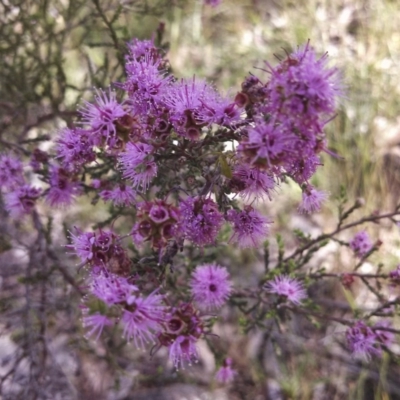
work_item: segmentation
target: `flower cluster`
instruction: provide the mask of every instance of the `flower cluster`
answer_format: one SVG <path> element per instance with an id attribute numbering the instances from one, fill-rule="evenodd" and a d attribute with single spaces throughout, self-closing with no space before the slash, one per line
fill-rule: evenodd
<path id="1" fill-rule="evenodd" d="M 311 179 L 322 162 L 323 152 L 330 154 L 324 128 L 333 117 L 342 89 L 338 70 L 327 66 L 327 55 L 318 58 L 309 43 L 288 55 L 274 67 L 266 63 L 268 81 L 249 74 L 236 95 L 221 95 L 212 84 L 198 78 L 178 79 L 171 74 L 164 52 L 151 40 L 132 40 L 127 46 L 125 69 L 126 79 L 105 90 L 95 90 L 93 102 L 84 100 L 79 110 L 79 122 L 59 130 L 53 150 L 33 149 L 28 166 L 18 156 L 9 154 L 0 154 L 0 186 L 6 208 L 12 217 L 20 219 L 34 210 L 41 196 L 50 207 L 69 207 L 81 194 L 90 196 L 92 204 L 104 199 L 110 215 L 100 229 L 86 231 L 76 228 L 67 246 L 81 261 L 87 272 L 86 294 L 82 306 L 83 322 L 87 335 L 97 338 L 112 326 L 119 326 L 125 339 L 142 349 L 151 344 L 156 348 L 167 346 L 172 364 L 178 369 L 198 359 L 196 342 L 211 331 L 213 322 L 208 321 L 210 312 L 215 313 L 231 298 L 232 304 L 240 304 L 246 315 L 266 315 L 258 307 L 274 307 L 293 312 L 306 305 L 308 279 L 301 275 L 301 280 L 293 277 L 318 247 L 310 238 L 303 236 L 304 247 L 294 253 L 298 258 L 285 257 L 279 246 L 277 270 L 267 272 L 267 278 L 274 275 L 253 297 L 258 301 L 246 311 L 247 300 L 235 302 L 234 295 L 246 297 L 247 291 L 233 290 L 229 267 L 217 265 L 212 248 L 221 243 L 255 251 L 266 246 L 270 232 L 274 228 L 273 221 L 256 207 L 260 200 L 270 200 L 278 195 L 278 186 L 290 180 L 300 187 L 303 197 L 297 211 L 311 214 L 320 210 L 328 195 L 311 184 Z M 379 353 L 394 340 L 384 322 L 371 327 L 360 321 L 347 330 L 346 336 L 351 353 L 368 358 Z M 357 257 L 364 258 L 374 247 L 367 233 L 361 231 L 348 244 Z M 223 383 L 230 382 L 236 374 L 228 357 L 217 373 L 216 379 Z M 341 276 L 343 284 L 349 289 L 356 273 Z M 27 183 L 27 176 L 33 176 L 44 185 L 39 189 Z M 400 281 L 398 269 L 389 273 L 393 283 Z M 180 253 L 185 261 L 175 268 L 174 257 Z M 205 1 L 216 6 L 219 1 Z M 121 228 L 113 228 L 116 220 Z"/>
<path id="2" fill-rule="evenodd" d="M 394 338 L 394 334 L 384 329 L 390 327 L 390 325 L 384 321 L 376 324 L 371 328 L 362 321 L 358 321 L 350 328 L 346 332 L 346 337 L 349 349 L 354 356 L 358 356 L 368 361 L 372 356 L 377 355 L 379 356 L 382 352 L 382 347 L 387 347 L 391 345 Z"/>
<path id="3" fill-rule="evenodd" d="M 368 252 L 370 252 L 373 247 L 373 244 L 367 232 L 365 231 L 359 231 L 349 243 L 350 248 L 354 251 L 355 255 L 360 258 L 364 257 Z"/>

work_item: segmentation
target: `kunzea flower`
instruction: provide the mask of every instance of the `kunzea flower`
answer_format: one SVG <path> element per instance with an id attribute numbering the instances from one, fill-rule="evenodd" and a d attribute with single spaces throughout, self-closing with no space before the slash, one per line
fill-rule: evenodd
<path id="1" fill-rule="evenodd" d="M 226 384 L 232 382 L 237 374 L 237 373 L 238 372 L 231 368 L 232 363 L 232 359 L 230 358 L 226 358 L 223 363 L 223 364 L 218 370 L 216 374 L 216 380 L 221 383 Z"/>
<path id="2" fill-rule="evenodd" d="M 104 302 L 106 305 L 111 306 L 115 304 L 124 303 L 129 299 L 131 299 L 138 290 L 137 286 L 134 285 L 129 282 L 128 278 L 117 275 L 104 270 L 97 274 L 91 274 L 91 280 L 89 288 L 90 293 L 100 300 Z"/>
<path id="3" fill-rule="evenodd" d="M 198 312 L 191 303 L 180 303 L 177 307 L 173 307 L 169 312 L 169 316 L 165 321 L 163 325 L 163 330 L 158 336 L 159 346 L 165 346 L 169 348 L 169 357 L 176 368 L 184 368 L 185 364 L 190 364 L 197 361 L 198 355 L 196 345 L 197 341 L 203 333 L 203 323 Z"/>
<path id="4" fill-rule="evenodd" d="M 157 199 L 152 202 L 142 202 L 137 205 L 137 221 L 132 230 L 131 234 L 136 245 L 140 245 L 145 241 L 150 241 L 153 248 L 158 249 L 166 247 L 168 242 L 177 232 L 177 224 L 180 218 L 179 210 L 175 207 L 161 200 Z"/>
<path id="5" fill-rule="evenodd" d="M 154 341 L 157 335 L 162 329 L 162 324 L 167 318 L 166 308 L 162 302 L 165 297 L 154 292 L 146 297 L 138 296 L 135 294 L 131 294 L 126 300 L 126 305 L 123 312 L 121 320 L 123 327 L 123 334 L 126 339 L 129 340 L 133 339 L 136 347 L 143 348 L 146 343 Z"/>
<path id="6" fill-rule="evenodd" d="M 302 201 L 298 208 L 298 213 L 312 213 L 320 211 L 322 203 L 329 197 L 326 192 L 316 190 L 313 186 L 307 184 L 302 187 L 302 191 L 303 189 L 302 196 Z"/>
<path id="7" fill-rule="evenodd" d="M 169 357 L 173 363 L 176 369 L 184 368 L 185 364 L 191 365 L 191 363 L 197 361 L 198 355 L 196 345 L 196 338 L 189 335 L 187 336 L 179 336 L 170 344 L 169 349 Z"/>
<path id="8" fill-rule="evenodd" d="M 20 159 L 10 155 L 4 154 L 0 154 L 0 188 L 9 189 L 15 188 L 22 185 L 24 183 L 23 172 L 23 165 Z"/>
<path id="9" fill-rule="evenodd" d="M 204 264 L 206 265 L 197 266 L 192 275 L 192 278 L 190 284 L 192 294 L 195 301 L 199 306 L 200 308 L 207 309 L 216 309 L 221 307 L 225 303 L 229 296 L 231 291 L 231 283 L 229 280 L 229 275 L 226 268 L 215 264 Z"/>
<path id="10" fill-rule="evenodd" d="M 89 125 L 92 131 L 95 140 L 95 144 L 100 144 L 102 137 L 108 139 L 113 136 L 115 136 L 117 132 L 116 127 L 117 120 L 123 117 L 126 113 L 122 105 L 117 101 L 115 92 L 109 90 L 108 93 L 101 90 L 100 91 L 96 91 L 95 102 L 94 104 L 85 101 L 84 106 L 81 108 L 80 113 L 83 118 L 83 123 Z"/>
<path id="11" fill-rule="evenodd" d="M 353 250 L 356 256 L 361 258 L 365 256 L 373 247 L 373 244 L 367 232 L 365 231 L 359 231 L 353 238 L 349 243 L 350 248 Z"/>
<path id="12" fill-rule="evenodd" d="M 229 183 L 229 187 L 233 192 L 238 193 L 245 200 L 253 199 L 257 200 L 262 199 L 266 196 L 271 200 L 271 193 L 274 189 L 276 185 L 273 177 L 264 171 L 256 167 L 251 167 L 245 164 L 238 164 L 234 169 L 232 178 Z"/>
<path id="13" fill-rule="evenodd" d="M 233 225 L 234 232 L 231 240 L 238 244 L 241 247 L 258 247 L 267 237 L 271 220 L 264 216 L 253 208 L 252 206 L 246 206 L 243 211 L 229 210 L 227 214 L 227 218 Z"/>
<path id="14" fill-rule="evenodd" d="M 158 58 L 156 60 L 149 52 L 139 59 L 134 59 L 126 64 L 127 78 L 122 87 L 129 93 L 129 99 L 128 103 L 136 113 L 147 113 L 155 110 L 154 107 L 158 105 L 162 106 L 164 94 L 171 83 L 172 77 L 166 74 L 162 60 Z"/>
<path id="15" fill-rule="evenodd" d="M 217 204 L 211 199 L 202 197 L 189 197 L 180 203 L 180 215 L 181 213 L 180 228 L 184 237 L 193 242 L 195 245 L 202 246 L 215 243 L 216 238 L 223 222 L 223 215 L 219 212 Z"/>
<path id="16" fill-rule="evenodd" d="M 263 122 L 258 124 L 253 128 L 249 128 L 248 138 L 242 141 L 238 146 L 238 150 L 244 162 L 252 166 L 260 167 L 274 172 L 274 167 L 290 163 L 292 155 L 290 152 L 293 141 L 292 134 L 273 122 L 272 120 L 267 123 Z"/>
<path id="17" fill-rule="evenodd" d="M 23 185 L 13 189 L 11 192 L 5 194 L 4 198 L 5 202 L 5 207 L 12 217 L 19 218 L 26 214 L 31 213 L 35 205 L 36 201 L 41 195 L 41 189 L 36 188 L 29 185 Z"/>
<path id="18" fill-rule="evenodd" d="M 127 42 L 128 54 L 126 57 L 128 63 L 133 60 L 139 59 L 143 57 L 147 54 L 153 55 L 153 57 L 157 56 L 160 52 L 160 49 L 157 48 L 154 43 L 154 39 L 148 40 L 140 40 L 134 37 L 128 44 Z"/>
<path id="19" fill-rule="evenodd" d="M 128 143 L 125 151 L 119 157 L 120 165 L 124 179 L 128 179 L 132 181 L 134 187 L 139 187 L 140 185 L 143 189 L 147 189 L 151 181 L 157 174 L 157 165 L 154 163 L 152 154 L 153 150 L 153 146 L 139 142 L 137 143 Z"/>
<path id="20" fill-rule="evenodd" d="M 270 107 L 270 112 L 274 114 L 280 114 L 282 119 L 287 118 L 295 119 L 302 124 L 312 125 L 320 118 L 321 114 L 329 115 L 335 112 L 336 102 L 337 98 L 342 95 L 342 88 L 339 73 L 337 68 L 327 68 L 327 53 L 318 60 L 312 47 L 308 44 L 300 48 L 295 52 L 291 54 L 275 68 L 269 67 L 271 74 L 271 78 L 268 84 Z"/>
<path id="21" fill-rule="evenodd" d="M 223 98 L 216 92 L 210 92 L 206 102 L 203 102 L 202 106 L 197 108 L 195 112 L 196 120 L 205 125 L 216 124 L 224 126 L 232 127 L 239 122 L 242 121 L 241 116 L 241 108 L 233 101 L 227 97 Z"/>
<path id="22" fill-rule="evenodd" d="M 210 111 L 206 104 L 215 101 L 217 94 L 213 88 L 204 81 L 200 80 L 196 81 L 194 78 L 191 80 L 183 80 L 172 85 L 165 96 L 164 101 L 170 112 L 170 119 L 176 131 L 180 134 L 192 140 L 197 140 L 201 135 L 201 128 L 206 124 L 204 117 L 198 118 L 198 116 Z"/>
<path id="23" fill-rule="evenodd" d="M 287 171 L 288 173 L 297 183 L 302 184 L 308 181 L 315 173 L 318 166 L 322 165 L 320 158 L 312 152 L 305 157 L 299 157 L 298 159 L 294 159 L 292 165 L 290 165 Z"/>
<path id="24" fill-rule="evenodd" d="M 400 284 L 400 263 L 395 269 L 389 272 L 389 277 L 392 282 L 392 283 L 396 284 Z"/>
<path id="25" fill-rule="evenodd" d="M 105 269 L 105 268 L 120 275 L 129 275 L 130 271 L 131 262 L 124 248 L 120 245 L 118 236 L 110 231 L 105 231 L 101 230 L 97 233 L 93 232 L 83 232 L 76 227 L 77 234 L 71 233 L 71 244 L 66 246 L 68 248 L 74 251 L 75 254 L 80 258 L 82 262 L 90 264 L 92 268 L 92 272 L 101 271 Z"/>
<path id="26" fill-rule="evenodd" d="M 88 309 L 85 305 L 83 312 L 82 310 L 83 315 L 82 319 L 83 327 L 88 330 L 85 335 L 86 339 L 92 336 L 95 336 L 95 340 L 98 340 L 103 331 L 106 326 L 112 325 L 113 321 L 108 317 L 99 313 L 89 314 Z"/>
<path id="27" fill-rule="evenodd" d="M 362 321 L 358 321 L 355 325 L 349 328 L 346 332 L 346 336 L 348 347 L 351 352 L 353 356 L 358 356 L 368 361 L 373 355 L 381 355 L 381 349 L 377 340 L 376 334 L 372 328 L 368 326 Z"/>
<path id="28" fill-rule="evenodd" d="M 56 142 L 57 146 L 56 148 L 57 156 L 64 168 L 70 171 L 77 170 L 82 166 L 95 160 L 96 156 L 95 152 L 93 150 L 93 139 L 90 135 L 90 132 L 82 129 L 76 128 L 71 129 L 67 127 L 62 129 L 59 134 L 59 137 Z"/>
<path id="29" fill-rule="evenodd" d="M 50 187 L 46 196 L 46 202 L 53 207 L 62 206 L 69 206 L 74 200 L 75 196 L 79 194 L 81 190 L 80 184 L 72 179 L 71 175 L 68 171 L 60 167 L 54 166 L 51 168 L 50 179 Z"/>
<path id="30" fill-rule="evenodd" d="M 132 187 L 128 186 L 124 183 L 121 183 L 112 190 L 105 190 L 101 191 L 99 195 L 103 200 L 108 201 L 112 201 L 115 206 L 129 206 L 135 204 L 136 194 L 135 190 Z"/>
<path id="31" fill-rule="evenodd" d="M 299 305 L 303 299 L 307 297 L 306 291 L 303 286 L 303 284 L 296 279 L 290 277 L 286 275 L 279 275 L 272 280 L 266 283 L 264 287 L 268 292 L 276 294 L 284 297 L 291 302 L 297 305 Z"/>

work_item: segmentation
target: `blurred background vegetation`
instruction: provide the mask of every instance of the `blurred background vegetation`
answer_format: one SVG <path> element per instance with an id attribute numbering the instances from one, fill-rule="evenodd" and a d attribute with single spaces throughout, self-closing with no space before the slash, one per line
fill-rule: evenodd
<path id="1" fill-rule="evenodd" d="M 209 79 L 222 91 L 235 94 L 247 73 L 252 72 L 263 80 L 268 78 L 263 61 L 276 62 L 276 57 L 309 41 L 320 55 L 328 51 L 331 65 L 337 65 L 342 72 L 346 95 L 341 101 L 337 117 L 327 128 L 330 148 L 338 157 L 323 155 L 324 166 L 315 178 L 316 184 L 336 196 L 343 184 L 349 198 L 364 197 L 369 208 L 382 208 L 398 202 L 400 192 L 400 4 L 395 0 L 225 0 L 217 7 L 206 6 L 199 0 L 0 0 L 0 151 L 14 150 L 22 153 L 21 144 L 33 147 L 46 136 L 55 134 L 57 129 L 71 123 L 76 116 L 76 108 L 82 98 L 91 99 L 93 87 L 104 87 L 123 79 L 123 62 L 125 43 L 135 37 L 142 39 L 154 37 L 165 45 L 173 72 L 178 77 L 200 76 Z M 313 385 L 321 381 L 316 360 L 305 353 L 280 366 L 285 370 L 279 382 L 287 399 L 312 399 Z M 361 373 L 346 394 L 326 398 L 368 399 L 364 383 L 368 379 Z M 391 398 L 384 390 L 379 389 L 379 398 Z M 252 377 L 259 376 L 260 371 L 251 370 Z M 243 394 L 238 394 L 239 398 L 247 398 L 245 389 Z"/>

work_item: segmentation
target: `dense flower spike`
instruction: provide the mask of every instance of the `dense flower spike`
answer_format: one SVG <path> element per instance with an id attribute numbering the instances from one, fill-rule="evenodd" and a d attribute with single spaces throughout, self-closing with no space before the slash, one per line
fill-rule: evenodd
<path id="1" fill-rule="evenodd" d="M 349 245 L 350 247 L 354 252 L 356 256 L 361 258 L 365 256 L 373 247 L 373 244 L 367 232 L 365 231 L 359 231 L 350 242 Z"/>
<path id="2" fill-rule="evenodd" d="M 303 286 L 302 283 L 297 280 L 286 275 L 279 275 L 271 281 L 267 282 L 264 287 L 267 291 L 284 297 L 291 302 L 297 305 L 301 304 L 301 301 L 307 297 L 306 291 Z"/>
<path id="3" fill-rule="evenodd" d="M 190 284 L 193 297 L 196 303 L 203 309 L 216 309 L 221 307 L 227 300 L 231 291 L 231 284 L 229 280 L 229 275 L 226 268 L 215 264 L 204 264 L 206 265 L 197 266 L 192 275 L 192 278 Z"/>

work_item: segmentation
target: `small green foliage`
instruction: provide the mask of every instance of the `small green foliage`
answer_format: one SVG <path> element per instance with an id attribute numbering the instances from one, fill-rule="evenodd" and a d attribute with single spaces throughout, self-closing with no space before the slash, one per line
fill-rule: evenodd
<path id="1" fill-rule="evenodd" d="M 221 170 L 221 172 L 226 178 L 231 179 L 232 177 L 232 171 L 226 159 L 224 154 L 220 154 L 218 158 L 218 162 L 220 166 Z"/>

